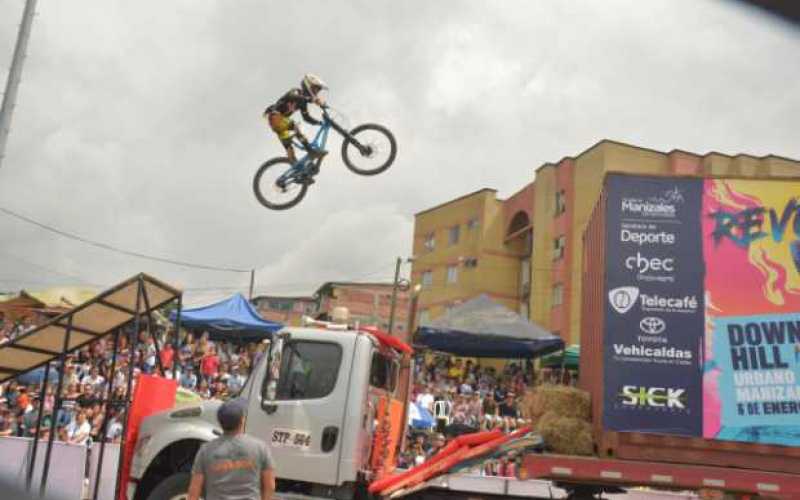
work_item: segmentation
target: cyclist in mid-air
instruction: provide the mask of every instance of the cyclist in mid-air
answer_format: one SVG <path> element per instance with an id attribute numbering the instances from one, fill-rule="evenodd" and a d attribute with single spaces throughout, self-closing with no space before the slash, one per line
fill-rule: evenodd
<path id="1" fill-rule="evenodd" d="M 268 121 L 271 128 L 276 134 L 286 150 L 290 162 L 294 165 L 297 160 L 292 142 L 294 136 L 300 141 L 312 157 L 318 158 L 324 156 L 328 151 L 313 149 L 310 145 L 308 139 L 304 136 L 295 122 L 291 119 L 291 115 L 299 110 L 305 122 L 314 125 L 318 125 L 322 123 L 310 115 L 307 108 L 308 103 L 323 104 L 320 93 L 327 88 L 326 84 L 318 77 L 312 74 L 306 74 L 301 81 L 300 88 L 292 88 L 275 103 L 266 108 L 263 115 Z"/>

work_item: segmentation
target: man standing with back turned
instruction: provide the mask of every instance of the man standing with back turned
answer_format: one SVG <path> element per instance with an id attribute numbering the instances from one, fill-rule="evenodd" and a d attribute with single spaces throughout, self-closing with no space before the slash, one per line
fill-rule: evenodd
<path id="1" fill-rule="evenodd" d="M 195 459 L 188 494 L 188 500 L 198 500 L 201 496 L 206 500 L 271 500 L 275 487 L 275 480 L 272 457 L 265 443 L 244 434 L 244 429 L 247 405 L 245 401 L 237 398 L 223 403 L 217 411 L 217 419 L 224 432 L 223 436 L 205 444 L 201 447 Z"/>

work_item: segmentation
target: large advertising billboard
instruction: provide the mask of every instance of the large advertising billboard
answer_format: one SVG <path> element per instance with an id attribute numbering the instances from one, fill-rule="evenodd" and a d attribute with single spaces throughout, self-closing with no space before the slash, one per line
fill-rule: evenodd
<path id="1" fill-rule="evenodd" d="M 608 430 L 664 433 L 717 439 L 800 446 L 800 201 L 800 182 L 676 178 L 611 175 L 606 180 L 606 241 L 605 388 L 604 425 Z"/>

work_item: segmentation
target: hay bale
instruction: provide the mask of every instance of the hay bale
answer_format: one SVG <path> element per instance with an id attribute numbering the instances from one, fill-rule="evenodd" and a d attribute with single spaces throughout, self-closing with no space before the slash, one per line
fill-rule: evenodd
<path id="1" fill-rule="evenodd" d="M 576 418 L 560 416 L 554 412 L 547 412 L 538 419 L 537 429 L 544 440 L 546 447 L 556 453 L 571 455 L 584 455 L 589 456 L 594 454 L 593 440 L 590 423 Z"/>
<path id="2" fill-rule="evenodd" d="M 544 384 L 531 391 L 526 392 L 521 405 L 524 416 L 534 422 L 538 421 L 545 413 L 552 413 L 560 417 L 573 418 L 587 422 L 591 422 L 591 410 L 589 393 L 570 386 Z"/>

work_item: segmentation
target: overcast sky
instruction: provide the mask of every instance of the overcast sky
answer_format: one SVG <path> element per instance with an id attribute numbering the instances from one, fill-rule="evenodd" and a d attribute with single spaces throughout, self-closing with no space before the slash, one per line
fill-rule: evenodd
<path id="1" fill-rule="evenodd" d="M 204 264 L 257 270 L 257 293 L 305 293 L 327 280 L 389 279 L 397 256 L 410 255 L 414 213 L 480 187 L 495 187 L 504 198 L 531 181 L 537 165 L 578 153 L 604 137 L 658 149 L 783 155 L 800 159 L 800 32 L 735 3 L 703 1 L 599 1 L 593 2 L 374 0 L 351 1 L 39 0 L 6 158 L 0 169 L 0 206 L 77 235 L 126 249 Z M 396 165 L 378 177 L 358 177 L 343 166 L 336 141 L 316 183 L 300 206 L 282 213 L 263 209 L 252 196 L 251 179 L 260 162 L 283 151 L 259 115 L 265 106 L 297 82 L 306 71 L 319 74 L 331 85 L 329 100 L 351 126 L 370 121 L 387 125 L 399 139 Z M 142 270 L 188 290 L 188 303 L 207 301 L 246 287 L 249 275 L 188 269 L 120 255 L 71 241 L 0 214 L 0 291 L 84 283 L 111 285 Z M 0 67 L 6 76 L 24 0 L 0 0 Z"/>

